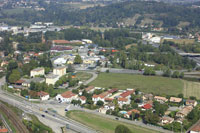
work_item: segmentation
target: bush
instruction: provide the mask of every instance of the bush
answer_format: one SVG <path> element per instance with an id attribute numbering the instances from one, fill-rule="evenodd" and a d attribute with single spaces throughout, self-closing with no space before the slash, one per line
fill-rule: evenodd
<path id="1" fill-rule="evenodd" d="M 131 131 L 129 130 L 130 129 L 125 126 L 123 125 L 118 125 L 115 129 L 115 133 L 131 133 Z"/>

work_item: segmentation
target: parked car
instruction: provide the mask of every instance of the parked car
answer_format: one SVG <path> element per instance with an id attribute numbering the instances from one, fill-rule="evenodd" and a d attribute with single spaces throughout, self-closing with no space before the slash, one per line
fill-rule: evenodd
<path id="1" fill-rule="evenodd" d="M 45 115 L 40 115 L 43 117 L 45 117 Z"/>

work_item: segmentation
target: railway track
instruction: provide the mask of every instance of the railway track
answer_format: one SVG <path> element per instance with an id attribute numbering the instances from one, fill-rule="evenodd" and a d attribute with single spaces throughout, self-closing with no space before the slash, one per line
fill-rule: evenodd
<path id="1" fill-rule="evenodd" d="M 10 121 L 11 119 L 11 121 L 15 127 L 17 131 L 17 132 L 22 133 L 29 133 L 29 132 L 25 126 L 23 124 L 20 119 L 21 118 L 18 118 L 14 112 L 5 105 L 4 104 L 0 102 L 0 108 L 7 116 Z"/>

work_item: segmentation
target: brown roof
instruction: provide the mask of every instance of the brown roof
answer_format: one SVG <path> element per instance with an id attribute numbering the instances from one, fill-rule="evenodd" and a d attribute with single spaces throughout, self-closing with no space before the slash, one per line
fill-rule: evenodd
<path id="1" fill-rule="evenodd" d="M 112 101 L 114 99 L 112 98 L 105 98 L 105 101 Z"/>
<path id="2" fill-rule="evenodd" d="M 39 93 L 38 91 L 38 96 L 44 97 L 43 96 L 49 95 L 47 92 L 41 91 Z"/>
<path id="3" fill-rule="evenodd" d="M 122 94 L 119 95 L 124 98 L 134 93 L 135 90 L 127 90 L 127 91 L 122 93 Z"/>
<path id="4" fill-rule="evenodd" d="M 70 91 L 67 91 L 61 94 L 61 96 L 65 98 L 72 98 L 70 97 L 77 95 L 75 94 Z"/>
<path id="5" fill-rule="evenodd" d="M 187 101 L 186 99 L 186 104 L 193 104 L 197 101 L 188 99 Z"/>
<path id="6" fill-rule="evenodd" d="M 0 129 L 0 133 L 7 133 L 8 131 L 8 129 L 4 128 L 2 129 Z"/>
<path id="7" fill-rule="evenodd" d="M 125 102 L 129 100 L 126 98 L 118 98 L 118 101 L 124 101 Z"/>
<path id="8" fill-rule="evenodd" d="M 136 114 L 140 114 L 140 111 L 136 109 L 131 109 L 133 110 L 130 110 L 126 113 L 129 115 L 133 114 L 131 113 L 134 112 Z"/>
<path id="9" fill-rule="evenodd" d="M 118 89 L 116 88 L 112 88 L 114 89 L 108 90 L 109 93 L 113 93 L 118 91 Z"/>
<path id="10" fill-rule="evenodd" d="M 200 132 L 200 119 L 198 122 L 191 127 L 190 131 Z"/>
<path id="11" fill-rule="evenodd" d="M 53 40 L 53 43 L 62 44 L 71 43 L 69 41 L 65 40 Z"/>
<path id="12" fill-rule="evenodd" d="M 82 100 L 86 100 L 86 97 L 85 96 L 81 96 L 80 99 Z"/>
<path id="13" fill-rule="evenodd" d="M 174 102 L 179 103 L 182 101 L 182 98 L 170 97 L 170 102 Z"/>
<path id="14" fill-rule="evenodd" d="M 20 84 L 24 82 L 24 80 L 18 80 L 14 83 L 19 84 Z"/>
<path id="15" fill-rule="evenodd" d="M 164 97 L 159 96 L 155 96 L 154 99 L 165 101 L 168 101 L 168 99 Z"/>
<path id="16" fill-rule="evenodd" d="M 84 89 L 87 91 L 87 92 L 95 88 L 93 87 L 95 86 L 90 86 Z"/>

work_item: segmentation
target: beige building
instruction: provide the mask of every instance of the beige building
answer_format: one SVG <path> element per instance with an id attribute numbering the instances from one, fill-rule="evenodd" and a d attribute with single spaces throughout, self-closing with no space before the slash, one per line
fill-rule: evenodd
<path id="1" fill-rule="evenodd" d="M 38 75 L 44 75 L 45 73 L 45 69 L 41 67 L 40 68 L 36 68 L 32 70 L 31 69 L 30 76 L 33 77 L 34 77 Z"/>
<path id="2" fill-rule="evenodd" d="M 58 75 L 50 74 L 46 76 L 46 84 L 50 85 L 50 84 L 54 85 L 56 82 L 57 81 L 59 80 L 59 76 Z"/>
<path id="3" fill-rule="evenodd" d="M 53 69 L 53 73 L 54 75 L 58 75 L 60 77 L 66 74 L 66 67 L 64 66 L 61 66 L 57 67 Z"/>

